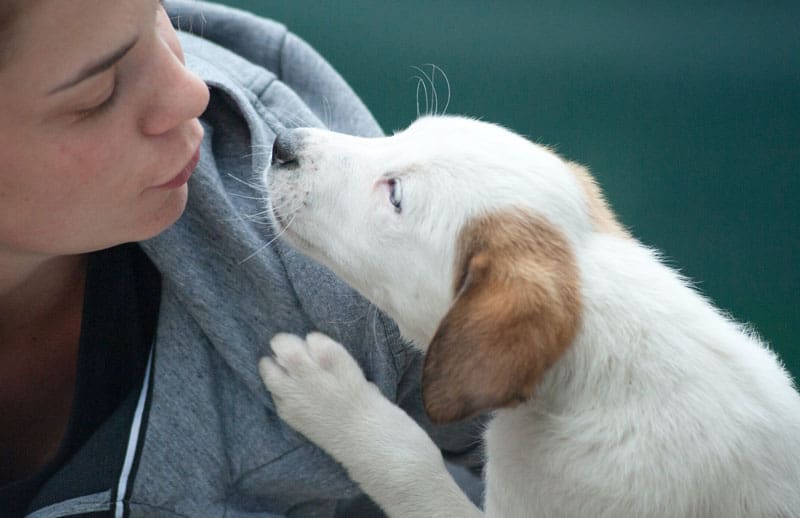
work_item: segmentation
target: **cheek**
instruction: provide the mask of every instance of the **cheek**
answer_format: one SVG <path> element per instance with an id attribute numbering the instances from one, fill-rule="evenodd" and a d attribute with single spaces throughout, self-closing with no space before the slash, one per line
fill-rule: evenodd
<path id="1" fill-rule="evenodd" d="M 56 156 L 52 157 L 54 170 L 59 171 L 58 183 L 65 186 L 86 184 L 94 178 L 103 167 L 105 161 L 102 153 L 97 146 L 89 146 L 84 143 L 73 145 L 69 143 L 63 143 L 56 148 Z"/>
<path id="2" fill-rule="evenodd" d="M 87 186 L 91 185 L 102 169 L 103 161 L 95 149 L 90 148 L 83 143 L 74 146 L 64 140 L 56 141 L 51 140 L 32 146 L 26 146 L 24 153 L 12 155 L 10 163 L 16 164 L 14 174 L 4 175 L 0 180 L 0 189 L 5 195 L 7 203 L 47 206 L 54 210 L 62 206 L 77 205 L 82 203 Z"/>
<path id="3" fill-rule="evenodd" d="M 55 151 L 50 159 L 52 167 L 59 172 L 58 182 L 66 187 L 73 186 L 84 188 L 92 186 L 98 189 L 114 187 L 118 188 L 136 178 L 131 172 L 135 169 L 135 155 L 132 155 L 131 142 L 121 138 L 121 133 L 110 131 L 104 128 L 99 128 L 89 134 L 82 132 L 77 136 L 62 140 L 54 147 Z M 107 192 L 107 196 L 113 196 L 113 192 Z M 109 137 L 110 132 L 113 136 Z"/>
<path id="4" fill-rule="evenodd" d="M 123 210 L 129 210 L 130 205 L 123 196 L 126 192 L 118 178 L 120 174 L 111 157 L 100 148 L 83 145 L 71 146 L 65 144 L 56 147 L 43 163 L 47 169 L 46 174 L 40 176 L 30 186 L 35 194 L 35 206 L 46 207 L 54 220 L 62 222 L 57 225 L 71 225 L 78 223 L 97 225 L 95 220 L 98 213 L 106 214 L 118 207 Z"/>

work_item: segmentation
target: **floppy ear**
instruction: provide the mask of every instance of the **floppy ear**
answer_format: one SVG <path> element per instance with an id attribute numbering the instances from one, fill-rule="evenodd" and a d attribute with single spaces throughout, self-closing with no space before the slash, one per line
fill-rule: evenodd
<path id="1" fill-rule="evenodd" d="M 488 410 L 514 405 L 530 397 L 543 374 L 566 350 L 577 332 L 581 307 L 578 274 L 573 255 L 564 237 L 543 219 L 526 214 L 516 213 L 487 217 L 469 226 L 461 235 L 462 247 L 456 296 L 453 305 L 442 321 L 427 351 L 423 373 L 423 396 L 426 412 L 434 423 L 446 423 L 469 417 Z"/>

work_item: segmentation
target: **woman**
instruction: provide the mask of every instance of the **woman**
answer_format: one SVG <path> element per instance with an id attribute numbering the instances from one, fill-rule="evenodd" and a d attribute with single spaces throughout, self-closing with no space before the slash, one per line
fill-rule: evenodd
<path id="1" fill-rule="evenodd" d="M 337 465 L 278 420 L 255 367 L 273 333 L 320 330 L 349 346 L 371 380 L 428 427 L 443 449 L 464 462 L 474 463 L 475 426 L 434 429 L 424 420 L 417 384 L 420 359 L 406 348 L 392 324 L 327 272 L 282 245 L 258 216 L 263 210 L 262 194 L 251 187 L 267 164 L 275 131 L 288 125 L 321 125 L 321 117 L 335 130 L 368 136 L 380 135 L 379 126 L 344 82 L 315 52 L 281 25 L 230 9 L 195 1 L 168 2 L 167 10 L 156 0 L 101 1 L 5 0 L 0 9 L 0 277 L 0 516 L 101 514 L 141 516 L 333 516 L 359 493 Z"/>

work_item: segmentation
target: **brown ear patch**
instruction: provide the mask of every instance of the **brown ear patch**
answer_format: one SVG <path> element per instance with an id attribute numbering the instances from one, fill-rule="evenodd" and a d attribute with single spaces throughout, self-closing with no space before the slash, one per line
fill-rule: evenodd
<path id="1" fill-rule="evenodd" d="M 530 397 L 544 372 L 563 354 L 574 338 L 579 324 L 581 306 L 578 272 L 572 251 L 563 235 L 543 219 L 520 210 L 481 218 L 468 225 L 461 233 L 457 283 L 455 301 L 440 325 L 428 349 L 423 374 L 423 397 L 427 413 L 433 422 L 444 423 L 465 418 L 487 410 L 514 405 Z"/>
<path id="2" fill-rule="evenodd" d="M 589 207 L 591 220 L 595 231 L 603 233 L 613 234 L 619 237 L 630 238 L 629 232 L 620 224 L 609 206 L 602 193 L 600 188 L 586 167 L 574 162 L 566 162 L 568 166 L 575 175 L 583 192 Z"/>

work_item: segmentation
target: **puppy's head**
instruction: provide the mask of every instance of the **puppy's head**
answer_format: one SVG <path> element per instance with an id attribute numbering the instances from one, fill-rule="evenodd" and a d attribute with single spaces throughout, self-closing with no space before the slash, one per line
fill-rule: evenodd
<path id="1" fill-rule="evenodd" d="M 295 130 L 279 136 L 273 150 L 273 164 L 266 175 L 271 217 L 288 242 L 329 267 L 396 320 L 402 333 L 427 352 L 423 380 L 423 394 L 428 415 L 436 422 L 453 421 L 529 398 L 542 374 L 561 356 L 576 335 L 581 309 L 576 252 L 592 230 L 621 232 L 587 173 L 544 148 L 498 126 L 458 117 L 427 117 L 416 122 L 406 130 L 384 139 L 363 139 L 312 129 Z"/>

